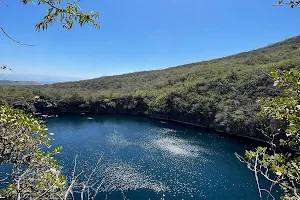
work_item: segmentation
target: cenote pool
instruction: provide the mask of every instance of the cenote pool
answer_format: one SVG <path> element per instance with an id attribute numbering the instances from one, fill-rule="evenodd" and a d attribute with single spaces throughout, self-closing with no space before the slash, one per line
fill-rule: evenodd
<path id="1" fill-rule="evenodd" d="M 89 168 L 93 166 L 101 155 L 105 156 L 103 162 L 93 179 L 105 178 L 101 193 L 97 199 L 110 199 L 114 200 L 123 199 L 122 190 L 127 199 L 134 200 L 163 200 L 182 200 L 203 199 L 214 200 L 218 199 L 225 200 L 259 199 L 254 174 L 235 158 L 234 151 L 243 154 L 245 149 L 252 149 L 258 144 L 250 144 L 254 141 L 229 137 L 204 129 L 164 122 L 147 118 L 131 116 L 112 115 L 69 115 L 46 119 L 49 132 L 53 132 L 54 146 L 62 146 L 63 150 L 57 158 L 64 169 L 66 176 L 72 173 L 75 155 L 78 155 L 78 166 L 82 166 L 86 160 Z"/>

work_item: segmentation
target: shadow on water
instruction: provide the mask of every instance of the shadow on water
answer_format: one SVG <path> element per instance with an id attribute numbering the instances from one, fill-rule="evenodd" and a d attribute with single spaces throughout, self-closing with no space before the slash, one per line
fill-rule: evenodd
<path id="1" fill-rule="evenodd" d="M 233 137 L 200 128 L 173 123 L 142 117 L 108 114 L 110 115 L 66 115 L 48 119 L 47 124 L 49 131 L 54 133 L 55 145 L 63 146 L 63 151 L 58 157 L 59 161 L 64 168 L 64 173 L 69 176 L 73 170 L 74 158 L 78 154 L 78 163 L 82 165 L 86 160 L 91 167 L 97 160 L 100 155 L 104 155 L 104 161 L 94 177 L 95 181 L 105 177 L 105 181 L 99 199 L 113 199 L 123 199 L 120 191 L 124 191 L 125 196 L 131 200 L 150 199 L 168 199 L 172 200 L 191 199 L 259 199 L 256 185 L 253 173 L 235 158 L 234 151 L 242 155 L 246 149 L 253 149 L 259 142 L 242 138 Z M 276 193 L 277 199 L 280 194 Z M 262 181 L 263 185 L 267 184 Z"/>

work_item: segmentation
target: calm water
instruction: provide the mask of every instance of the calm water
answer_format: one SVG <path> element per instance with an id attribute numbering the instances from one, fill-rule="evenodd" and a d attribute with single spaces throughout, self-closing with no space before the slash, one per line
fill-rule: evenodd
<path id="1" fill-rule="evenodd" d="M 105 177 L 105 181 L 102 189 L 103 193 L 97 199 L 111 199 L 115 200 L 122 199 L 122 190 L 128 199 L 133 200 L 160 200 L 205 199 L 214 200 L 218 199 L 227 200 L 235 199 L 240 200 L 259 199 L 253 173 L 248 170 L 244 164 L 238 162 L 234 154 L 236 152 L 243 154 L 244 150 L 255 147 L 248 141 L 241 141 L 241 139 L 231 138 L 207 130 L 169 123 L 164 123 L 160 121 L 146 118 L 120 115 L 103 115 L 97 116 L 81 115 L 79 116 L 63 116 L 56 118 L 51 118 L 47 120 L 49 131 L 54 133 L 55 145 L 63 146 L 63 150 L 58 158 L 64 169 L 64 173 L 68 175 L 72 172 L 75 155 L 78 155 L 78 162 L 81 167 L 86 160 L 91 168 L 97 161 L 100 155 L 104 155 L 104 161 L 94 177 L 95 181 Z M 94 119 L 86 119 L 90 116 Z"/>

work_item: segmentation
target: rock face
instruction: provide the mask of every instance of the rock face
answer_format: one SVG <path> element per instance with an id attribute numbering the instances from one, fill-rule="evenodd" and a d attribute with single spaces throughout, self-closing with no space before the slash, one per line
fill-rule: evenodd
<path id="1" fill-rule="evenodd" d="M 167 107 L 163 110 L 155 110 L 144 98 L 120 98 L 116 99 L 109 99 L 99 100 L 95 102 L 86 103 L 85 101 L 79 102 L 57 102 L 41 99 L 34 99 L 29 103 L 34 108 L 33 112 L 48 116 L 60 114 L 75 114 L 90 113 L 94 114 L 99 113 L 114 113 L 135 115 L 167 120 L 177 122 L 194 125 L 214 130 L 220 132 L 263 140 L 262 136 L 256 129 L 259 125 L 254 123 L 250 124 L 246 124 L 245 121 L 238 121 L 222 119 L 218 119 L 218 117 L 221 113 L 210 111 L 192 114 L 178 111 L 173 109 L 172 106 Z M 18 105 L 15 107 L 22 109 L 22 107 Z"/>
<path id="2" fill-rule="evenodd" d="M 50 113 L 59 112 L 58 107 L 58 106 L 55 102 L 43 100 L 42 99 L 38 99 L 32 102 L 37 111 L 43 113 Z"/>

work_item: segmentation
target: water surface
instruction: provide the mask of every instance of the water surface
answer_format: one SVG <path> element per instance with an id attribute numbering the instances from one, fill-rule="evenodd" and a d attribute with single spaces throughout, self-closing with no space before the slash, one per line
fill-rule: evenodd
<path id="1" fill-rule="evenodd" d="M 97 199 L 123 199 L 122 190 L 127 199 L 134 200 L 153 199 L 184 200 L 203 199 L 213 200 L 220 199 L 225 200 L 240 199 L 259 199 L 253 173 L 247 169 L 245 165 L 237 161 L 234 152 L 243 154 L 245 149 L 250 149 L 257 145 L 248 140 L 230 137 L 210 131 L 204 129 L 164 122 L 147 118 L 121 115 L 83 115 L 69 116 L 47 119 L 47 124 L 49 131 L 54 133 L 53 138 L 55 138 L 54 146 L 58 145 L 63 146 L 63 151 L 58 157 L 60 163 L 64 168 L 64 174 L 70 175 L 73 168 L 75 155 L 78 155 L 78 163 L 79 169 L 86 160 L 90 168 L 97 162 L 99 156 L 103 155 L 104 159 L 100 168 L 93 177 L 95 181 L 105 177 L 101 195 Z"/>

